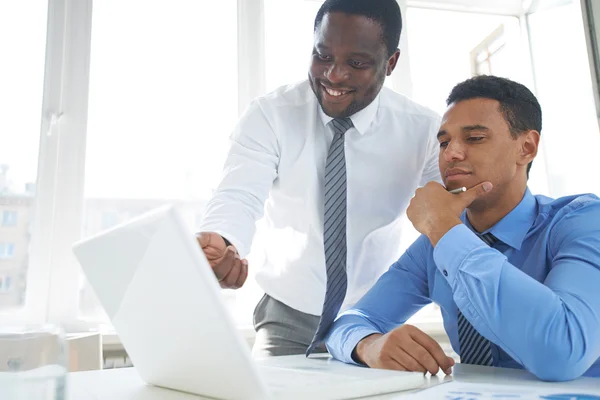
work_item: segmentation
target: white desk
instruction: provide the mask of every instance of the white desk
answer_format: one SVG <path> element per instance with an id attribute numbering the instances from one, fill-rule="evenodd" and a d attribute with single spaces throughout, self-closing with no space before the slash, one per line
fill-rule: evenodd
<path id="1" fill-rule="evenodd" d="M 170 390 L 155 387 L 145 384 L 141 379 L 133 367 L 100 371 L 75 372 L 68 374 L 68 393 L 67 400 L 201 400 L 201 397 Z M 545 389 L 550 388 L 557 388 L 590 393 L 600 395 L 600 378 L 581 378 L 574 381 L 557 383 L 541 382 L 527 372 L 519 370 L 465 365 L 457 364 L 454 368 L 454 372 L 452 376 L 431 377 L 426 375 L 422 388 L 433 386 L 449 380 L 455 380 L 460 382 L 496 384 L 503 385 L 507 387 L 524 386 L 530 389 L 535 388 Z M 268 360 L 270 365 L 293 366 L 301 366 L 310 361 L 303 356 L 295 356 L 275 357 Z M 415 391 L 410 391 L 373 397 L 368 399 L 386 400 L 397 399 Z M 426 390 L 421 397 L 428 399 Z"/>

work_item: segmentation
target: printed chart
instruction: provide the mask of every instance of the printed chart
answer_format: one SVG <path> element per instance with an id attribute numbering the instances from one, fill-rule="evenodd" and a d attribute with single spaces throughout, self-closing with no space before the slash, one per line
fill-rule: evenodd
<path id="1" fill-rule="evenodd" d="M 579 391 L 572 388 L 559 386 L 553 387 L 541 387 L 513 386 L 489 384 L 476 384 L 453 381 L 448 383 L 438 385 L 428 389 L 414 393 L 401 399 L 424 399 L 457 400 L 600 400 L 600 386 L 597 392 Z"/>

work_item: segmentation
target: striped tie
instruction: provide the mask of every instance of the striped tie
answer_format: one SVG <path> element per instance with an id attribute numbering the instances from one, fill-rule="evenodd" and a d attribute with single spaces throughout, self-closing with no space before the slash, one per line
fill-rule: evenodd
<path id="1" fill-rule="evenodd" d="M 324 204 L 324 244 L 327 278 L 325 299 L 321 316 L 316 332 L 311 343 L 306 352 L 307 357 L 322 342 L 338 313 L 346 294 L 347 285 L 346 262 L 346 169 L 344 147 L 344 133 L 353 126 L 349 118 L 331 120 L 334 133 L 334 137 L 329 150 L 325 169 Z"/>
<path id="2" fill-rule="evenodd" d="M 466 364 L 492 366 L 493 360 L 490 341 L 484 337 L 480 335 L 477 331 L 464 316 L 459 309 L 458 318 L 458 332 L 461 363 Z M 479 235 L 481 240 L 491 247 L 499 240 L 490 233 Z"/>

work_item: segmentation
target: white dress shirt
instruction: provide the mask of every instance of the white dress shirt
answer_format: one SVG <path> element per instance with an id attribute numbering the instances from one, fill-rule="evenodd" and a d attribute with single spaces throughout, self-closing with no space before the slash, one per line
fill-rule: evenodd
<path id="1" fill-rule="evenodd" d="M 315 315 L 321 314 L 326 289 L 326 273 L 323 234 L 325 164 L 329 146 L 333 140 L 332 119 L 323 112 L 307 80 L 297 84 L 283 87 L 254 101 L 241 118 L 231 137 L 231 146 L 225 165 L 221 183 L 207 206 L 200 229 L 219 233 L 235 245 L 242 257 L 248 256 L 255 231 L 255 221 L 264 216 L 264 266 L 249 265 L 260 269 L 255 278 L 263 290 L 272 297 L 299 311 Z M 371 104 L 350 117 L 354 126 L 345 133 L 345 151 L 347 174 L 347 264 L 348 288 L 342 311 L 355 304 L 400 255 L 401 218 L 417 188 L 432 180 L 439 181 L 437 134 L 441 120 L 434 112 L 385 87 Z"/>

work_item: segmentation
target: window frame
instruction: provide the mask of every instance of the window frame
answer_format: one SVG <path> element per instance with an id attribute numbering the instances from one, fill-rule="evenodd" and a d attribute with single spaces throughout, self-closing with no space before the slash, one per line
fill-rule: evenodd
<path id="1" fill-rule="evenodd" d="M 34 213 L 37 217 L 33 220 L 25 305 L 20 311 L 0 312 L 0 318 L 9 322 L 33 323 L 52 322 L 61 324 L 69 331 L 79 331 L 98 328 L 98 323 L 81 318 L 78 305 L 80 268 L 71 251 L 71 244 L 81 238 L 84 209 L 84 191 L 85 165 L 93 0 L 48 0 L 48 15 L 45 70 L 36 196 L 34 203 Z M 249 83 L 238 87 L 238 115 L 242 113 L 253 98 L 263 94 L 265 90 L 263 0 L 237 0 L 238 42 L 238 81 Z"/>
<path id="2" fill-rule="evenodd" d="M 489 73 L 493 74 L 491 63 L 491 59 L 494 55 L 505 47 L 504 29 L 504 25 L 500 25 L 472 50 L 470 55 L 471 63 L 471 74 L 474 76 L 482 74 L 481 67 L 483 65 L 487 65 Z M 501 45 L 494 49 L 490 48 L 499 41 L 503 41 Z M 485 58 L 483 60 L 479 60 L 479 54 L 485 54 Z"/>

